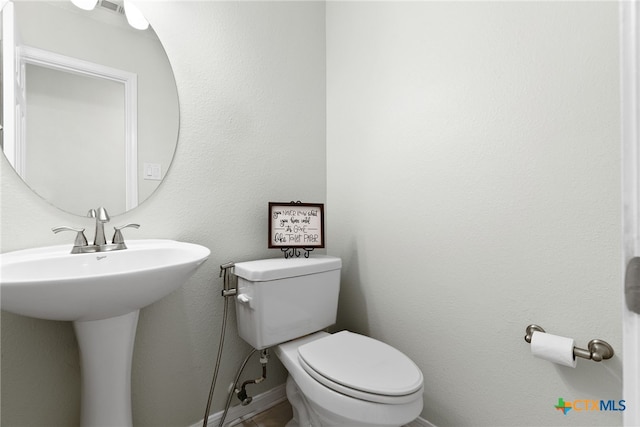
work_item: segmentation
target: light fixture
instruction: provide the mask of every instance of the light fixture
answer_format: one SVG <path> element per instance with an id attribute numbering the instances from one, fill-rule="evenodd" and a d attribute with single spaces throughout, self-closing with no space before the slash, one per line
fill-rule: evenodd
<path id="1" fill-rule="evenodd" d="M 84 10 L 92 10 L 94 9 L 96 5 L 98 0 L 71 0 L 72 3 L 79 8 L 83 9 Z"/>
<path id="2" fill-rule="evenodd" d="M 102 1 L 101 5 L 115 12 L 124 10 L 127 21 L 131 27 L 140 30 L 145 30 L 149 27 L 149 23 L 145 18 L 140 10 L 129 0 L 123 0 L 123 2 L 113 1 Z M 93 10 L 97 4 L 99 0 L 70 0 L 74 5 L 84 10 Z"/>
<path id="3" fill-rule="evenodd" d="M 145 18 L 140 10 L 133 4 L 128 0 L 124 0 L 124 9 L 127 20 L 130 25 L 134 28 L 140 30 L 145 30 L 149 27 L 149 22 Z"/>

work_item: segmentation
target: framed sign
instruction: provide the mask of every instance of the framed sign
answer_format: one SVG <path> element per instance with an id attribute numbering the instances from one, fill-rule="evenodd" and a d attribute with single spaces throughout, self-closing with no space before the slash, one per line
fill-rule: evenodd
<path id="1" fill-rule="evenodd" d="M 269 202 L 269 237 L 268 248 L 324 248 L 324 204 L 317 204 L 296 202 L 284 203 Z"/>

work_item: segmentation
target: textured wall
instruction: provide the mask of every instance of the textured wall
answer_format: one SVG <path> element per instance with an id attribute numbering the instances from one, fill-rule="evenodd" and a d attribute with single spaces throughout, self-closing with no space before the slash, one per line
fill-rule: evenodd
<path id="1" fill-rule="evenodd" d="M 258 257 L 279 256 L 280 252 L 267 250 L 267 202 L 298 200 L 324 202 L 326 191 L 325 138 L 325 62 L 324 7 L 323 3 L 223 2 L 144 2 L 140 3 L 165 46 L 175 72 L 181 106 L 181 127 L 177 151 L 172 165 L 160 189 L 144 204 L 130 213 L 112 218 L 113 226 L 134 221 L 143 226 L 126 234 L 130 238 L 168 238 L 198 243 L 211 248 L 211 257 L 181 289 L 141 312 L 133 364 L 133 410 L 135 426 L 187 426 L 202 419 L 217 349 L 223 302 L 220 296 L 219 265 L 225 262 L 247 260 Z M 2 426 L 72 426 L 79 422 L 79 372 L 77 347 L 70 323 L 37 320 L 2 312 Z M 1 251 L 71 242 L 70 236 L 52 234 L 50 228 L 61 224 L 81 225 L 92 231 L 91 220 L 69 215 L 48 205 L 27 189 L 4 160 L 0 159 L 2 184 Z M 226 385 L 232 381 L 235 371 L 249 349 L 235 334 L 235 319 L 230 320 L 223 366 L 212 412 L 221 410 L 226 398 Z M 285 372 L 274 360 L 268 380 L 256 391 L 263 391 L 284 382 Z M 247 375 L 259 375 L 259 363 L 252 363 Z"/>
<path id="2" fill-rule="evenodd" d="M 620 250 L 620 153 L 618 79 L 617 3 L 599 2 L 327 2 L 327 120 L 329 253 L 344 258 L 339 325 L 370 334 L 396 346 L 414 359 L 425 374 L 424 417 L 439 426 L 620 425 L 619 413 L 574 412 L 565 416 L 553 408 L 559 399 L 621 399 L 620 357 L 601 364 L 579 360 L 575 370 L 533 358 L 522 336 L 528 323 L 538 323 L 554 334 L 573 336 L 581 346 L 599 336 L 621 351 Z"/>

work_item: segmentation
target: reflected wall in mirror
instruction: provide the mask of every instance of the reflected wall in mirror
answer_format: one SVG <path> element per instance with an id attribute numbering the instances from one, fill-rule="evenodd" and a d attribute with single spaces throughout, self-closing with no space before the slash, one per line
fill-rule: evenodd
<path id="1" fill-rule="evenodd" d="M 28 186 L 50 203 L 65 211 L 84 216 L 89 208 L 104 206 L 113 215 L 123 213 L 135 207 L 151 195 L 160 183 L 171 163 L 177 142 L 179 123 L 179 106 L 174 76 L 166 54 L 152 27 L 142 31 L 131 28 L 122 12 L 121 0 L 98 1 L 96 8 L 90 11 L 81 10 L 66 0 L 41 1 L 13 0 L 3 10 L 3 111 L 3 151 L 9 161 Z M 116 12 L 106 7 L 114 5 L 118 6 Z"/>

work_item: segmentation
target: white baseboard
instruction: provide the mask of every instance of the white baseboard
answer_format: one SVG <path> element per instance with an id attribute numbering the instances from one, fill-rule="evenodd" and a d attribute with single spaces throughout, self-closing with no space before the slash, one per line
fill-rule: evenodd
<path id="1" fill-rule="evenodd" d="M 252 403 L 246 406 L 239 405 L 231 407 L 228 412 L 225 421 L 224 427 L 231 427 L 253 417 L 259 413 L 265 411 L 286 399 L 286 392 L 285 383 L 272 389 L 253 397 Z M 221 411 L 209 416 L 207 423 L 209 427 L 217 427 L 220 421 L 224 411 Z M 408 427 L 438 427 L 433 424 L 420 417 L 410 423 Z M 202 421 L 189 426 L 192 427 L 202 427 Z"/>
<path id="2" fill-rule="evenodd" d="M 254 416 L 285 400 L 286 398 L 286 392 L 285 385 L 283 384 L 258 395 L 254 396 L 252 401 L 249 405 L 243 406 L 242 405 L 232 406 L 229 410 L 225 419 L 224 427 L 230 427 Z M 218 427 L 224 411 L 220 411 L 209 416 L 207 423 L 208 427 Z M 191 427 L 201 427 L 204 422 L 201 421 L 190 426 Z"/>

